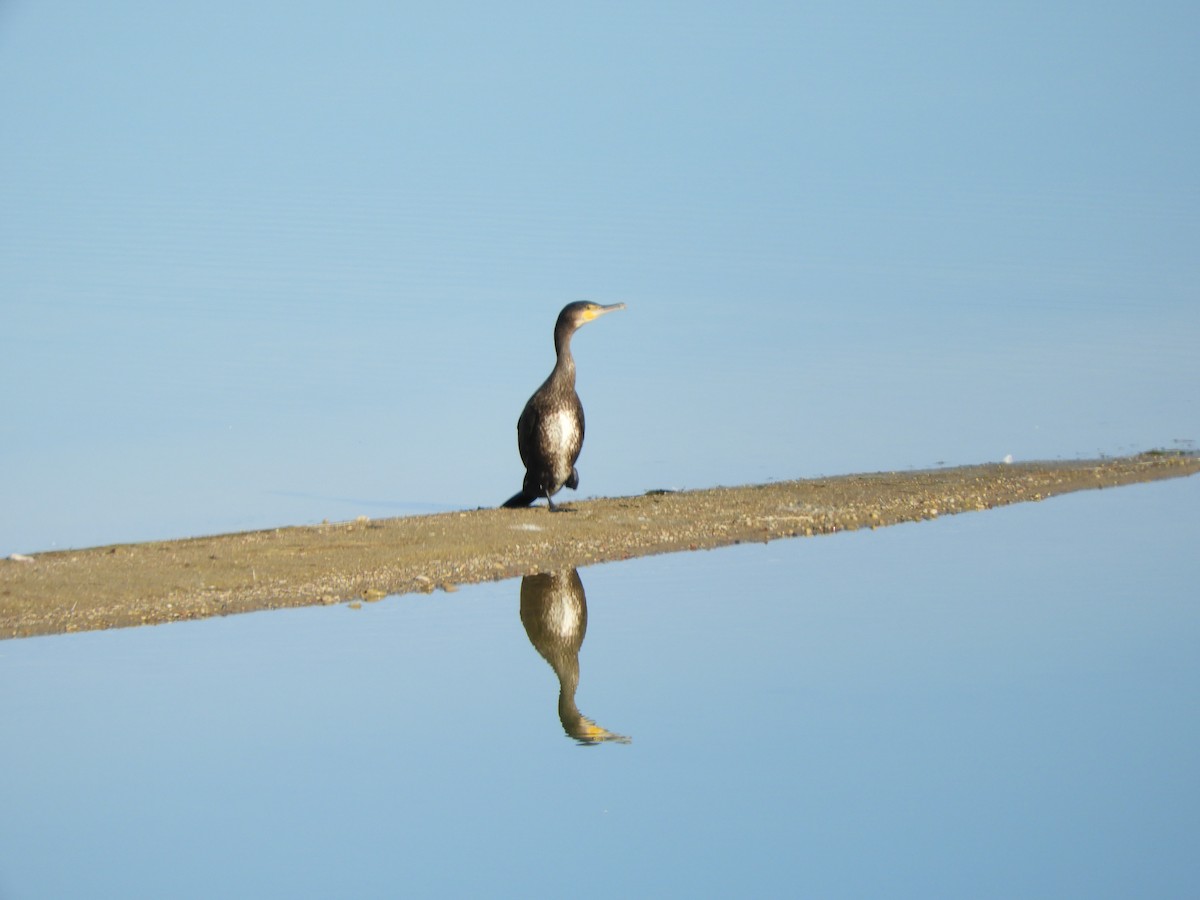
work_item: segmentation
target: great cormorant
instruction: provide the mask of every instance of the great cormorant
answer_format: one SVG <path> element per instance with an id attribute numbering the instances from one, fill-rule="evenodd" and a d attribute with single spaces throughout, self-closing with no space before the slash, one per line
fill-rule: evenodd
<path id="1" fill-rule="evenodd" d="M 504 507 L 512 508 L 530 506 L 537 498 L 546 497 L 551 510 L 555 509 L 551 497 L 564 487 L 577 489 L 579 479 L 575 466 L 584 438 L 584 417 L 582 405 L 575 389 L 575 364 L 570 351 L 570 338 L 580 326 L 606 313 L 625 308 L 625 304 L 602 305 L 589 302 L 576 302 L 566 305 L 558 316 L 554 331 L 554 341 L 557 359 L 553 372 L 526 403 L 517 424 L 519 454 L 526 469 L 522 490 L 504 503 Z"/>
<path id="2" fill-rule="evenodd" d="M 631 738 L 608 731 L 581 713 L 575 701 L 580 676 L 579 653 L 587 629 L 587 603 L 584 588 L 577 570 L 573 569 L 529 575 L 522 579 L 520 590 L 520 617 L 531 643 L 554 670 L 559 682 L 558 714 L 564 731 L 581 744 L 596 744 L 607 741 L 629 743 Z"/>

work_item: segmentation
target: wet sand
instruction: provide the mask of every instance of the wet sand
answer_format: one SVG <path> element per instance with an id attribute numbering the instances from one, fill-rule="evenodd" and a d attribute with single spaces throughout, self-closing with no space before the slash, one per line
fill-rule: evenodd
<path id="1" fill-rule="evenodd" d="M 453 589 L 457 585 L 655 554 L 883 526 L 1049 498 L 1058 494 L 1192 475 L 1200 471 L 1200 456 L 1150 453 L 1119 459 L 986 465 L 919 471 L 864 474 L 737 487 L 565 502 L 561 513 L 550 513 L 544 506 L 521 510 L 489 509 L 280 529 L 188 539 L 52 552 L 0 560 L 0 639 L 155 623 L 274 608 L 379 599 L 387 595 Z"/>

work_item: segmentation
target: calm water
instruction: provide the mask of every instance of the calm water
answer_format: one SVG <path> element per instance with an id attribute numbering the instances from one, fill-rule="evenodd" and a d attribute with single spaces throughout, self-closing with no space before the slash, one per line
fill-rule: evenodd
<path id="1" fill-rule="evenodd" d="M 1200 606 L 1196 602 L 1200 478 L 1084 494 L 884 530 L 646 559 L 367 605 L 265 613 L 150 628 L 0 642 L 0 895 L 9 900 L 74 896 L 131 897 L 637 894 L 1044 897 L 1194 897 L 1200 878 L 1194 838 L 1200 830 Z"/>
<path id="2" fill-rule="evenodd" d="M 589 435 L 579 464 L 582 497 L 995 460 L 1075 457 L 1197 445 L 1200 366 L 1200 120 L 1172 100 L 1197 94 L 1196 8 L 1134 18 L 1120 6 L 891 4 L 611 5 L 587 11 L 355 4 L 152 5 L 119 0 L 61 12 L 52 4 L 0 3 L 0 116 L 16 137 L 0 144 L 0 554 L 499 504 L 521 483 L 513 426 L 524 401 L 552 367 L 552 320 L 571 299 L 629 304 L 575 339 Z M 1195 896 L 1200 892 L 1196 555 L 1200 478 L 851 535 L 651 559 L 430 596 L 0 644 L 0 898 L 642 894 L 1066 897 Z"/>
<path id="3" fill-rule="evenodd" d="M 589 326 L 575 341 L 589 433 L 579 466 L 584 497 L 948 464 L 1117 454 L 1200 442 L 1200 253 L 1200 121 L 1174 100 L 1200 94 L 1200 4 L 1134 17 L 1121 5 L 854 4 L 609 4 L 565 13 L 556 5 L 427 7 L 368 0 L 348 9 L 270 0 L 154 10 L 136 0 L 111 0 L 62 16 L 52 3 L 0 2 L 0 117 L 14 137 L 0 141 L 0 509 L 0 554 L 500 504 L 522 481 L 513 428 L 525 400 L 551 369 L 553 318 L 569 300 L 626 301 L 629 310 Z"/>

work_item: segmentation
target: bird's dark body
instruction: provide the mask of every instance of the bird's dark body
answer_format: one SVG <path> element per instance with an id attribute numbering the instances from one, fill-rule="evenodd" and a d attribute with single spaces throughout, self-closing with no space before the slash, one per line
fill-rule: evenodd
<path id="1" fill-rule="evenodd" d="M 582 405 L 573 385 L 555 384 L 551 379 L 531 397 L 518 420 L 518 447 L 521 459 L 526 468 L 522 493 L 533 498 L 552 496 L 564 487 L 575 489 L 578 484 L 578 473 L 575 468 L 583 443 L 585 423 Z"/>
<path id="2" fill-rule="evenodd" d="M 623 303 L 605 307 L 590 303 L 573 303 L 565 307 L 559 315 L 554 332 L 557 361 L 549 377 L 528 400 L 517 422 L 518 449 L 526 471 L 521 491 L 505 502 L 504 507 L 524 507 L 544 496 L 554 509 L 552 497 L 564 487 L 576 489 L 580 480 L 575 465 L 582 447 L 585 429 L 583 407 L 575 389 L 575 364 L 570 352 L 570 337 L 580 325 L 608 311 L 623 308 Z"/>
<path id="3" fill-rule="evenodd" d="M 565 732 L 581 744 L 594 744 L 611 741 L 629 744 L 630 738 L 609 731 L 581 713 L 575 699 L 580 677 L 579 652 L 586 633 L 588 616 L 586 594 L 577 569 L 568 569 L 524 576 L 520 589 L 520 617 L 530 641 L 541 656 L 550 664 L 559 681 L 558 716 Z"/>

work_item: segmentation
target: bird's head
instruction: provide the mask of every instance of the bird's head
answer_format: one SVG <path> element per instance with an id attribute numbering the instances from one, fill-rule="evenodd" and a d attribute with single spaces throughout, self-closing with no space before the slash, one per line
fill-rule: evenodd
<path id="1" fill-rule="evenodd" d="M 564 307 L 559 316 L 555 329 L 564 328 L 573 331 L 582 325 L 610 312 L 625 309 L 625 303 L 619 303 L 608 305 L 603 305 L 588 301 L 581 301 L 571 303 Z"/>

